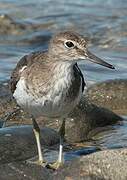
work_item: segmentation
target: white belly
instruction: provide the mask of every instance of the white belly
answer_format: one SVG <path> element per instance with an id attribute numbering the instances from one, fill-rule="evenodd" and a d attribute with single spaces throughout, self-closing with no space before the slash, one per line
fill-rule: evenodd
<path id="1" fill-rule="evenodd" d="M 39 96 L 41 97 L 36 96 L 37 98 L 27 91 L 24 78 L 22 77 L 17 84 L 16 89 L 13 95 L 17 102 L 20 106 L 31 114 L 36 117 L 40 116 L 53 117 L 66 117 L 73 109 L 79 102 L 81 98 L 82 94 L 82 82 L 79 89 L 79 91 L 72 101 L 68 101 L 68 99 L 66 96 L 67 92 L 70 87 L 72 76 L 72 68 L 67 64 L 68 65 L 65 64 L 64 66 L 60 66 L 60 71 L 55 73 L 55 82 L 48 92 L 48 94 L 44 96 L 42 95 Z M 59 71 L 59 68 L 57 68 L 58 69 Z"/>
<path id="2" fill-rule="evenodd" d="M 58 86 L 57 91 L 57 96 L 54 95 L 55 90 L 54 88 L 52 92 L 51 90 L 48 95 L 35 99 L 35 97 L 31 94 L 29 94 L 27 93 L 24 79 L 20 79 L 18 83 L 17 82 L 17 87 L 13 95 L 19 105 L 25 110 L 31 114 L 36 117 L 40 116 L 53 117 L 66 117 L 73 109 L 79 102 L 82 95 L 82 89 L 80 86 L 80 90 L 76 98 L 71 102 L 66 101 L 64 97 L 66 96 L 66 92 L 67 86 L 62 92 L 63 87 L 59 86 L 61 87 Z M 59 88 L 59 93 L 58 91 Z M 53 87 L 55 88 L 55 86 Z"/>

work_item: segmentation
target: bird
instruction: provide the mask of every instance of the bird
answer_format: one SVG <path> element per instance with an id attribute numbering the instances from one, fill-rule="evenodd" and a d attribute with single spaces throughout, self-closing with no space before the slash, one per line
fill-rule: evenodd
<path id="1" fill-rule="evenodd" d="M 76 32 L 70 31 L 64 31 L 57 33 L 50 39 L 48 49 L 45 51 L 34 52 L 21 58 L 14 69 L 11 75 L 10 82 L 10 88 L 14 98 L 19 106 L 23 109 L 30 114 L 33 124 L 33 131 L 35 135 L 37 145 L 38 153 L 38 159 L 37 164 L 55 169 L 59 168 L 64 163 L 63 152 L 63 141 L 65 133 L 65 125 L 66 119 L 70 113 L 76 106 L 80 101 L 82 97 L 84 89 L 86 85 L 83 75 L 77 63 L 82 60 L 85 60 L 84 63 L 88 60 L 106 67 L 111 69 L 115 69 L 114 66 L 104 61 L 89 51 L 87 47 L 88 43 L 88 38 L 85 37 Z M 59 131 L 60 139 L 59 152 L 57 161 L 55 163 L 49 164 L 45 162 L 41 149 L 40 136 L 40 129 L 36 119 L 41 116 L 46 117 L 52 119 L 52 121 L 57 118 L 57 119 L 61 120 L 61 126 Z"/>

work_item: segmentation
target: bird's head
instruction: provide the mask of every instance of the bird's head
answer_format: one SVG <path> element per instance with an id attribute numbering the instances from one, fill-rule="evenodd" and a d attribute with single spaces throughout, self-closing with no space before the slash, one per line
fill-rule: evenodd
<path id="1" fill-rule="evenodd" d="M 102 60 L 93 54 L 89 51 L 88 52 L 87 45 L 88 43 L 86 38 L 82 36 L 77 33 L 69 31 L 65 31 L 67 32 L 62 32 L 55 35 L 51 40 L 49 46 L 49 54 L 51 54 L 55 59 L 59 61 L 59 60 L 72 62 L 77 62 L 77 61 L 82 59 L 86 60 L 87 59 L 93 62 L 109 68 L 114 69 L 114 66 Z"/>

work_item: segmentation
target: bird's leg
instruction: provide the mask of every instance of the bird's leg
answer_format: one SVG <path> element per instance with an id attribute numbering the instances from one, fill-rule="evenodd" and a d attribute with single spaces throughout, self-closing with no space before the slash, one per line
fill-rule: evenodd
<path id="1" fill-rule="evenodd" d="M 63 152 L 63 144 L 65 133 L 65 119 L 63 119 L 62 124 L 59 131 L 60 138 L 60 142 L 59 149 L 58 161 L 60 164 L 64 163 Z"/>
<path id="2" fill-rule="evenodd" d="M 62 124 L 59 131 L 60 136 L 60 140 L 59 151 L 58 159 L 55 163 L 51 164 L 49 164 L 49 167 L 53 169 L 57 169 L 64 163 L 63 150 L 63 144 L 65 132 L 65 119 L 63 119 Z"/>
<path id="3" fill-rule="evenodd" d="M 46 163 L 44 161 L 41 148 L 40 137 L 40 129 L 35 119 L 32 117 L 33 126 L 33 130 L 36 140 L 37 145 L 38 153 L 39 158 L 37 162 L 32 162 L 34 163 L 45 167 L 46 165 Z"/>

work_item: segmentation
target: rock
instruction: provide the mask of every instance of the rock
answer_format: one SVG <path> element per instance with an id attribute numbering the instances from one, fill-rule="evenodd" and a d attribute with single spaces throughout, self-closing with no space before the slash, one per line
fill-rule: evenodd
<path id="1" fill-rule="evenodd" d="M 38 43 L 42 43 L 43 41 L 41 40 L 44 40 L 45 41 L 50 39 L 51 34 L 50 33 L 50 37 L 48 33 L 47 34 L 47 29 L 52 27 L 55 24 L 52 22 L 48 22 L 39 24 L 28 21 L 21 22 L 20 20 L 14 19 L 8 15 L 6 14 L 0 14 L 0 34 L 4 36 L 9 35 L 10 35 L 10 38 L 9 36 L 8 40 L 12 40 L 10 39 L 11 35 L 16 36 L 18 35 L 18 42 L 16 39 L 16 44 L 20 44 L 18 43 L 24 44 L 29 43 L 29 44 L 36 43 L 39 41 Z M 39 35 L 37 35 L 33 40 L 33 34 L 31 33 L 35 33 L 36 35 L 35 31 L 38 32 L 44 30 L 45 30 L 45 37 L 43 33 Z M 25 35 L 26 33 L 28 38 L 24 37 L 24 38 L 21 36 L 20 43 L 19 40 L 20 35 L 21 35 Z M 14 37 L 13 38 L 14 40 Z M 2 41 L 2 38 L 1 39 Z M 4 41 L 5 43 L 5 40 Z"/>
<path id="2" fill-rule="evenodd" d="M 104 158 L 102 154 L 100 157 L 97 153 L 97 158 L 94 157 L 95 153 L 86 157 L 84 156 L 69 163 L 53 174 L 53 172 L 45 168 L 41 168 L 30 164 L 26 164 L 23 160 L 26 160 L 34 156 L 37 152 L 36 144 L 31 125 L 26 125 L 24 126 L 0 128 L 0 133 L 0 179 L 7 179 L 11 180 L 24 179 L 39 179 L 37 180 L 46 179 L 61 179 L 65 178 L 78 179 L 80 176 L 86 179 L 103 179 L 108 177 L 108 174 L 105 169 L 107 164 L 101 164 L 108 155 L 112 161 L 108 163 L 113 163 L 111 156 L 116 157 L 112 152 L 110 156 L 107 151 L 100 152 L 100 155 L 104 152 Z M 68 142 L 78 142 L 86 140 L 92 137 L 91 133 L 99 127 L 105 127 L 106 125 L 113 124 L 122 120 L 122 118 L 109 110 L 104 108 L 99 107 L 92 103 L 84 96 L 79 104 L 69 116 L 69 117 L 66 121 L 66 138 Z M 20 109 L 17 110 L 16 103 L 12 97 L 10 92 L 6 83 L 0 85 L 0 105 L 1 127 L 4 120 L 8 120 L 6 123 L 7 126 L 11 126 L 17 124 L 31 124 L 29 116 Z M 53 145 L 59 142 L 59 136 L 55 131 L 48 128 L 41 128 L 42 136 L 41 142 L 43 147 Z M 51 120 L 44 118 L 40 118 L 38 121 L 40 125 L 51 127 L 57 130 L 59 125 L 58 120 Z M 109 176 L 114 173 L 112 168 Z M 119 163 L 123 163 L 119 159 L 118 160 Z M 86 158 L 93 157 L 90 160 Z M 70 172 L 68 171 L 70 167 Z M 107 156 L 105 155 L 107 152 Z M 122 159 L 121 154 L 120 157 Z M 98 165 L 100 162 L 100 166 Z M 92 163 L 92 167 L 90 166 Z M 119 156 L 119 154 L 116 155 Z"/>
<path id="3" fill-rule="evenodd" d="M 127 104 L 127 80 L 125 79 L 118 79 L 114 80 L 109 80 L 104 82 L 98 83 L 94 85 L 89 87 L 86 92 L 86 95 L 89 100 L 90 101 L 98 106 L 101 106 L 112 110 L 121 114 L 126 114 Z"/>
<path id="4" fill-rule="evenodd" d="M 64 179 L 72 180 L 70 179 L 77 180 L 83 179 L 86 180 L 110 180 L 108 179 L 115 180 L 126 180 L 127 178 L 127 173 L 126 169 L 127 163 L 127 149 L 118 149 L 114 150 L 107 150 L 99 152 L 94 153 L 90 155 L 80 157 L 68 163 L 67 163 L 57 171 L 54 174 L 52 179 L 57 180 L 66 180 Z"/>
<path id="5" fill-rule="evenodd" d="M 68 142 L 80 142 L 86 140 L 90 138 L 90 131 L 98 127 L 103 127 L 107 125 L 110 125 L 122 120 L 122 118 L 109 110 L 104 108 L 99 107 L 95 105 L 90 102 L 83 96 L 82 100 L 69 116 L 69 117 L 66 121 L 66 138 Z M 4 113 L 9 111 L 13 112 L 13 110 L 16 106 L 15 102 L 12 98 L 9 91 L 7 86 L 2 87 L 4 88 L 1 88 L 1 94 L 4 91 L 4 97 L 2 94 L 2 98 L 0 95 L 1 101 L 0 108 L 1 120 L 5 119 L 5 120 L 9 119 L 11 121 L 7 121 L 6 125 L 8 126 L 18 124 L 30 124 L 31 122 L 29 116 L 21 110 L 13 114 L 13 113 L 10 113 L 8 119 L 8 112 L 6 116 Z M 46 126 L 53 128 L 57 130 L 60 126 L 60 124 L 57 119 L 51 120 L 42 117 L 38 119 L 38 121 L 39 125 Z"/>
<path id="6" fill-rule="evenodd" d="M 69 142 L 79 142 L 90 139 L 91 137 L 91 135 L 94 134 L 94 130 L 99 127 L 98 131 L 102 129 L 100 128 L 103 127 L 114 124 L 122 120 L 122 118 L 111 111 L 107 109 L 99 107 L 95 105 L 90 102 L 84 97 L 83 97 L 79 104 L 74 110 L 71 115 L 72 120 L 68 121 L 66 121 L 66 131 L 67 137 L 66 137 Z M 91 133 L 92 130 L 92 134 Z"/>
<path id="7" fill-rule="evenodd" d="M 78 180 L 82 179 L 87 180 L 110 180 L 108 179 L 117 180 L 126 180 L 127 174 L 126 168 L 127 160 L 126 155 L 127 157 L 127 149 L 118 149 L 114 150 L 109 150 L 101 151 L 85 156 L 81 156 L 80 158 L 76 158 L 76 159 L 69 162 L 65 162 L 65 163 L 62 167 L 55 171 L 35 165 L 26 163 L 23 161 L 9 163 L 0 165 L 0 179 L 3 180 L 9 179 L 10 180 L 19 180 L 24 179 L 29 180 L 33 179 L 42 180 L 48 179 L 49 180 L 60 180 L 71 179 Z"/>
<path id="8" fill-rule="evenodd" d="M 14 107 L 16 106 L 11 94 L 10 90 L 9 92 L 8 84 L 5 82 L 1 83 L 0 84 L 0 116 L 2 116 L 6 113 L 10 111 L 13 111 Z"/>
<path id="9" fill-rule="evenodd" d="M 40 166 L 35 165 L 27 164 L 23 162 L 16 162 L 14 163 L 15 162 L 7 164 L 0 165 L 0 179 L 3 180 L 47 180 L 45 179 L 49 180 L 53 180 L 52 179 L 51 173 L 52 171 L 46 168 L 44 168 Z"/>
<path id="10" fill-rule="evenodd" d="M 36 155 L 37 155 L 37 150 L 35 138 L 32 130 L 32 126 L 30 125 L 25 125 L 23 126 L 17 126 L 2 128 L 0 130 L 0 164 L 6 163 L 19 160 L 25 160 Z M 47 147 L 52 146 L 57 143 L 59 142 L 59 137 L 58 133 L 53 130 L 49 128 L 42 128 L 41 131 L 41 141 L 42 147 Z"/>
<path id="11" fill-rule="evenodd" d="M 19 32 L 25 29 L 25 25 L 22 24 L 14 21 L 11 17 L 6 14 L 1 14 L 0 17 L 0 34 L 11 34 L 16 35 L 22 32 Z"/>

